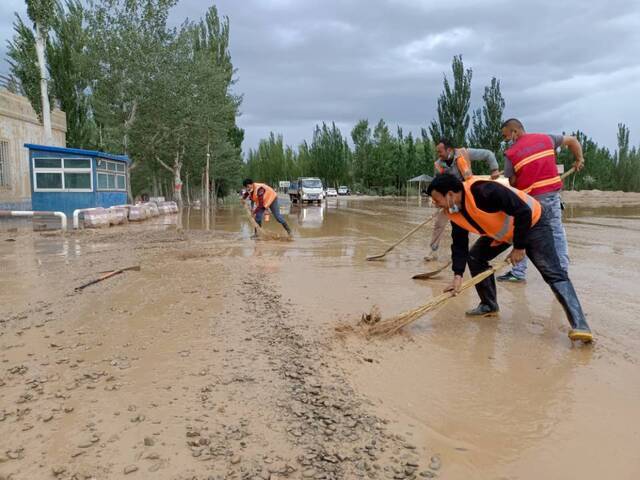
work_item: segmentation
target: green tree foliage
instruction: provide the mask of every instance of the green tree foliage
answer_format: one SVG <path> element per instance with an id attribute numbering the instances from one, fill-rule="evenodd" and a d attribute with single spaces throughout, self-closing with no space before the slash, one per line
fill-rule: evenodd
<path id="1" fill-rule="evenodd" d="M 501 126 L 503 122 L 503 114 L 505 107 L 505 102 L 500 90 L 500 81 L 494 77 L 491 81 L 490 85 L 485 87 L 483 97 L 484 105 L 480 108 L 476 109 L 473 114 L 472 128 L 468 136 L 468 142 L 471 147 L 487 149 L 498 154 L 499 163 L 502 159 L 502 155 L 500 151 L 500 146 L 502 141 Z M 483 162 L 481 165 L 486 170 L 478 173 L 488 173 L 488 167 Z"/>
<path id="2" fill-rule="evenodd" d="M 14 31 L 14 36 L 12 40 L 8 42 L 8 51 L 9 63 L 12 75 L 20 82 L 20 90 L 29 100 L 37 114 L 41 119 L 42 105 L 40 98 L 39 69 L 37 60 L 35 42 L 35 36 L 33 31 L 29 26 L 25 24 L 21 17 L 16 14 L 16 18 L 13 25 Z"/>
<path id="3" fill-rule="evenodd" d="M 345 141 L 340 131 L 333 122 L 330 128 L 324 122 L 321 127 L 317 125 L 314 130 L 312 142 L 309 153 L 310 153 L 311 162 L 308 171 L 309 175 L 320 177 L 324 181 L 325 185 L 337 186 L 348 179 L 348 148 L 345 148 Z"/>
<path id="4" fill-rule="evenodd" d="M 127 153 L 133 160 L 131 183 L 135 192 L 149 192 L 161 185 L 182 183 L 183 178 L 192 182 L 191 187 L 210 185 L 214 194 L 224 194 L 239 183 L 243 166 L 240 149 L 245 133 L 235 125 L 241 98 L 233 93 L 234 71 L 229 48 L 230 31 L 228 18 L 220 16 L 215 6 L 209 7 L 202 19 L 194 22 L 187 21 L 178 28 L 168 28 L 167 21 L 169 11 L 178 0 L 96 0 L 86 3 L 79 0 L 65 0 L 65 4 L 51 0 L 52 14 L 42 21 L 51 32 L 47 44 L 48 69 L 51 79 L 50 92 L 60 103 L 68 118 L 67 144 L 74 147 L 95 147 L 106 151 Z M 23 90 L 37 111 L 40 104 L 39 78 L 34 32 L 18 17 L 14 24 L 15 36 L 9 46 L 12 74 L 19 79 Z M 41 14 L 40 6 L 48 2 L 34 2 L 29 16 Z M 209 157 L 209 179 L 202 178 Z"/>
<path id="5" fill-rule="evenodd" d="M 77 148 L 94 148 L 96 128 L 93 119 L 90 95 L 90 64 L 86 55 L 89 42 L 89 35 L 86 28 L 86 13 L 80 0 L 68 0 L 64 5 L 60 2 L 56 2 L 56 13 L 52 21 L 52 34 L 47 45 L 47 56 L 49 72 L 51 79 L 50 89 L 52 94 L 60 103 L 61 109 L 66 113 L 67 121 L 67 144 Z"/>
<path id="6" fill-rule="evenodd" d="M 437 102 L 437 120 L 432 121 L 429 128 L 432 140 L 436 141 L 442 137 L 448 138 L 460 147 L 465 145 L 470 119 L 469 112 L 470 106 L 472 69 L 464 69 L 462 56 L 454 56 L 452 64 L 453 87 L 449 82 L 448 78 L 444 74 L 443 85 L 444 89 Z"/>

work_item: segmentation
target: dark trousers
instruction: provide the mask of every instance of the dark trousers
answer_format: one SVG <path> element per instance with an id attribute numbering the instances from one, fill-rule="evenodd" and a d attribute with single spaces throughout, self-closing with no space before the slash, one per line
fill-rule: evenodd
<path id="1" fill-rule="evenodd" d="M 268 208 L 271 212 L 276 220 L 281 224 L 285 224 L 286 221 L 280 212 L 279 205 L 277 197 Z M 260 208 L 256 213 L 255 220 L 258 225 L 262 226 L 263 219 L 265 212 L 266 208 Z"/>
<path id="2" fill-rule="evenodd" d="M 562 267 L 555 248 L 554 238 L 549 220 L 543 209 L 542 216 L 534 227 L 530 229 L 525 248 L 526 254 L 540 273 L 547 284 L 552 285 L 558 282 L 570 282 L 567 273 Z M 512 245 L 503 243 L 492 247 L 493 239 L 483 236 L 470 249 L 468 259 L 469 270 L 473 276 L 489 269 L 489 262 Z M 475 286 L 482 303 L 494 309 L 498 309 L 495 275 L 492 275 Z"/>

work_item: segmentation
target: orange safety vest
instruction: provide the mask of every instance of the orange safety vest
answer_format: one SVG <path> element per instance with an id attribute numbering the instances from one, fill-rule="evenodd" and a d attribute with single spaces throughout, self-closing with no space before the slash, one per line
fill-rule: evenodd
<path id="1" fill-rule="evenodd" d="M 476 182 L 489 182 L 485 180 L 474 179 L 463 182 L 465 201 L 464 207 L 469 216 L 476 222 L 483 232 L 478 231 L 465 217 L 462 213 L 446 213 L 450 220 L 467 231 L 481 235 L 488 236 L 501 243 L 512 243 L 513 239 L 514 223 L 514 218 L 503 212 L 485 212 L 477 207 L 472 193 L 471 188 Z M 538 201 L 524 192 L 511 187 L 507 187 L 495 181 L 502 187 L 510 189 L 520 197 L 532 209 L 532 217 L 531 226 L 534 226 L 540 218 L 542 211 L 542 207 Z"/>
<path id="2" fill-rule="evenodd" d="M 454 155 L 456 167 L 457 167 L 463 180 L 467 180 L 473 176 L 472 171 L 470 165 L 471 164 L 468 152 L 466 148 L 462 148 L 460 149 L 454 149 Z M 434 164 L 437 171 L 441 174 L 445 173 L 448 169 L 452 168 L 443 161 L 438 158 Z"/>
<path id="3" fill-rule="evenodd" d="M 260 188 L 264 188 L 263 205 L 266 208 L 270 207 L 270 206 L 277 197 L 277 192 L 269 186 L 265 184 L 259 183 L 253 183 L 253 189 L 251 193 L 251 199 L 253 203 L 257 205 L 259 204 L 259 200 L 257 192 Z"/>

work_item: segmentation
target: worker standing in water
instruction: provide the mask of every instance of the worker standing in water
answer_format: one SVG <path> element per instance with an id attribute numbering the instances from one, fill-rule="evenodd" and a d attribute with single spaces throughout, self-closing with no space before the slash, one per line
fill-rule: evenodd
<path id="1" fill-rule="evenodd" d="M 434 166 L 435 175 L 446 173 L 452 174 L 462 181 L 469 179 L 472 175 L 471 163 L 475 161 L 485 161 L 490 169 L 492 179 L 498 178 L 500 174 L 498 168 L 498 164 L 494 153 L 489 150 L 484 149 L 464 148 L 454 148 L 453 143 L 448 139 L 442 137 L 436 147 L 438 159 L 435 161 Z M 437 260 L 437 252 L 439 248 L 440 240 L 448 222 L 448 219 L 444 213 L 440 212 L 435 219 L 430 243 L 431 253 L 424 259 L 428 261 L 433 261 Z"/>
<path id="2" fill-rule="evenodd" d="M 252 214 L 255 218 L 256 223 L 261 227 L 266 210 L 269 210 L 286 231 L 289 236 L 293 235 L 286 221 L 279 211 L 279 205 L 277 195 L 274 189 L 267 185 L 262 183 L 255 183 L 252 179 L 248 178 L 243 181 L 243 187 L 245 188 L 244 199 L 249 198 L 254 206 Z"/>
<path id="3" fill-rule="evenodd" d="M 502 124 L 502 136 L 509 146 L 505 153 L 505 164 L 504 175 L 509 179 L 512 186 L 524 191 L 538 200 L 549 212 L 549 220 L 554 239 L 554 244 L 563 270 L 568 271 L 569 262 L 568 245 L 562 219 L 562 210 L 560 194 L 563 184 L 557 169 L 556 150 L 564 146 L 568 147 L 575 159 L 574 168 L 579 172 L 584 166 L 584 159 L 581 145 L 575 137 L 571 136 L 526 133 L 523 124 L 513 117 Z M 522 282 L 526 280 L 527 261 L 526 257 L 508 272 L 498 277 L 498 281 Z"/>
<path id="4" fill-rule="evenodd" d="M 551 225 L 551 211 L 534 198 L 523 191 L 488 180 L 470 179 L 464 182 L 450 174 L 443 174 L 436 177 L 428 187 L 427 193 L 452 223 L 452 268 L 454 275 L 453 283 L 444 291 L 460 292 L 464 272 L 468 263 L 471 275 L 475 276 L 490 268 L 488 262 L 513 245 L 508 258 L 514 266 L 528 255 L 564 309 L 571 327 L 569 334 L 569 339 L 591 342 L 593 338 L 574 288 L 566 270 L 562 268 L 555 246 Z M 495 316 L 499 313 L 495 277 L 492 275 L 476 285 L 476 290 L 480 298 L 480 304 L 475 308 L 466 312 L 467 316 L 480 317 Z M 469 232 L 482 235 L 469 250 Z"/>

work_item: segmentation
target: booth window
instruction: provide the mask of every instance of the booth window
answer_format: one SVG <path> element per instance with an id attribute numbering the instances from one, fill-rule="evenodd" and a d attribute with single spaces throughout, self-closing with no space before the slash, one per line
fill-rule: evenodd
<path id="1" fill-rule="evenodd" d="M 126 191 L 126 180 L 125 171 L 126 165 L 122 162 L 115 162 L 98 159 L 97 162 L 97 174 L 98 190 L 109 190 Z"/>
<path id="2" fill-rule="evenodd" d="M 89 192 L 93 191 L 92 176 L 91 159 L 85 158 L 55 158 L 37 157 L 33 159 L 34 185 L 34 191 L 55 191 L 78 192 Z"/>
<path id="3" fill-rule="evenodd" d="M 10 187 L 9 168 L 9 142 L 4 140 L 0 140 L 0 187 Z"/>

